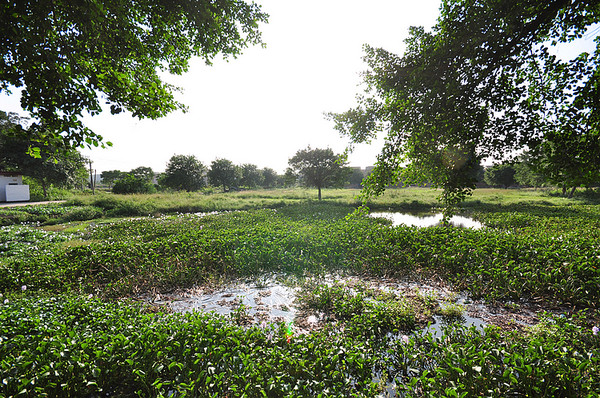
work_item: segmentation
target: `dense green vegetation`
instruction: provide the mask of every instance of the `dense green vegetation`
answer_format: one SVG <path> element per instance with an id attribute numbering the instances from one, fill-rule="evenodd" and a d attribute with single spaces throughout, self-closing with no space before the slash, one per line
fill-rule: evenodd
<path id="1" fill-rule="evenodd" d="M 202 196 L 188 194 L 129 197 L 109 196 L 79 197 L 64 204 L 37 208 L 47 226 L 36 224 L 5 225 L 0 232 L 0 374 L 2 396 L 96 396 L 100 395 L 191 396 L 375 396 L 385 389 L 409 396 L 594 396 L 600 393 L 600 335 L 592 328 L 600 326 L 600 210 L 591 197 L 570 201 L 533 191 L 484 190 L 466 203 L 464 211 L 486 224 L 485 229 L 391 227 L 388 221 L 351 213 L 357 204 L 347 191 L 324 191 L 323 202 L 310 201 L 311 191 L 247 192 Z M 510 299 L 518 311 L 521 302 L 534 301 L 549 309 L 568 304 L 568 312 L 544 315 L 538 325 L 514 331 L 490 326 L 483 330 L 448 323 L 437 336 L 427 332 L 426 322 L 444 310 L 425 297 L 406 297 L 358 285 L 304 283 L 299 299 L 301 308 L 319 311 L 329 320 L 324 328 L 305 334 L 290 335 L 285 324 L 245 325 L 239 313 L 227 317 L 197 313 L 184 315 L 129 300 L 145 292 L 168 292 L 178 288 L 220 283 L 241 276 L 254 276 L 266 273 L 304 277 L 350 274 L 371 278 L 390 277 L 412 280 L 440 280 L 476 298 L 500 304 Z M 435 206 L 435 196 L 425 189 L 393 190 L 372 204 L 374 208 L 425 210 Z M 125 213 L 128 205 L 136 218 L 113 218 Z M 177 214 L 184 211 L 215 211 L 219 213 Z M 33 207 L 23 214 L 34 214 Z"/>

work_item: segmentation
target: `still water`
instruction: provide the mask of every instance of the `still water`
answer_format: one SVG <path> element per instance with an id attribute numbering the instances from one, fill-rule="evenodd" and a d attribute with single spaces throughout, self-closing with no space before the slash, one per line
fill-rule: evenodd
<path id="1" fill-rule="evenodd" d="M 443 217 L 442 213 L 434 214 L 426 214 L 418 215 L 406 213 L 390 212 L 375 212 L 370 214 L 371 217 L 379 217 L 391 220 L 393 226 L 405 225 L 406 226 L 427 227 L 440 225 Z M 483 224 L 479 222 L 469 218 L 461 216 L 453 216 L 450 220 L 451 224 L 458 227 L 477 229 L 483 228 Z"/>
<path id="2" fill-rule="evenodd" d="M 154 304 L 168 305 L 175 312 L 199 311 L 206 312 L 213 312 L 223 315 L 229 315 L 241 309 L 247 314 L 248 323 L 260 324 L 275 322 L 293 323 L 295 331 L 306 332 L 318 326 L 322 314 L 298 313 L 296 298 L 300 290 L 298 286 L 292 287 L 274 277 L 270 277 L 255 281 L 249 280 L 228 284 L 215 289 L 208 289 L 198 288 L 181 291 L 177 294 L 149 297 L 145 299 Z M 488 323 L 482 319 L 470 316 L 467 311 L 475 306 L 464 295 L 420 283 L 394 281 L 368 280 L 357 277 L 343 277 L 339 278 L 329 276 L 322 281 L 328 285 L 341 282 L 352 285 L 359 281 L 372 288 L 402 296 L 418 295 L 435 298 L 441 304 L 453 302 L 464 308 L 463 315 L 450 321 L 460 322 L 468 326 L 474 325 L 481 328 Z M 424 330 L 436 336 L 441 333 L 442 325 L 449 321 L 441 316 L 435 315 L 430 326 Z"/>

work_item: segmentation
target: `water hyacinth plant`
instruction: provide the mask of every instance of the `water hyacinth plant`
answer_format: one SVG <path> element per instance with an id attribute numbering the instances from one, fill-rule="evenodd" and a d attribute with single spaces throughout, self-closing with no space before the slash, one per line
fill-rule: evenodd
<path id="1" fill-rule="evenodd" d="M 205 214 L 153 214 L 149 217 L 80 220 L 57 226 L 19 225 L 3 227 L 0 239 L 0 364 L 1 396 L 265 396 L 269 397 L 376 396 L 387 393 L 403 396 L 595 396 L 600 394 L 599 290 L 600 278 L 600 210 L 589 204 L 560 205 L 561 199 L 527 195 L 527 204 L 513 192 L 507 203 L 475 196 L 465 209 L 487 226 L 482 229 L 394 227 L 384 221 L 352 214 L 355 203 L 342 193 L 325 191 L 322 204 L 291 196 L 277 199 L 272 193 L 246 194 L 249 202 L 225 197 L 233 211 Z M 167 296 L 178 289 L 217 286 L 229 279 L 260 276 L 266 273 L 280 275 L 298 290 L 296 307 L 319 317 L 321 324 L 309 332 L 298 332 L 299 322 L 248 322 L 249 308 L 240 306 L 232 317 L 195 312 L 184 314 L 174 313 L 164 304 L 158 305 L 141 302 L 145 294 Z M 455 296 L 380 287 L 375 282 L 432 282 L 480 302 L 494 303 L 510 316 L 530 307 L 538 310 L 536 326 L 470 328 L 452 320 L 430 333 L 427 324 L 440 312 L 464 314 L 467 305 L 455 303 Z M 404 194 L 399 190 L 381 206 L 401 208 L 423 194 Z M 81 200 L 81 206 L 121 206 L 119 201 L 89 197 Z M 262 199 L 277 204 L 271 208 L 256 208 Z M 430 206 L 427 198 L 414 207 Z M 340 275 L 341 282 L 330 281 L 332 275 Z M 543 308 L 558 313 L 542 315 Z"/>

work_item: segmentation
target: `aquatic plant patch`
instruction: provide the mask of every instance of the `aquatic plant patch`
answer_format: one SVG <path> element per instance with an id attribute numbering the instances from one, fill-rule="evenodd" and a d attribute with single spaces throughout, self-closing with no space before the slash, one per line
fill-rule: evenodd
<path id="1" fill-rule="evenodd" d="M 366 337 L 376 337 L 389 333 L 410 332 L 420 325 L 421 327 L 434 320 L 431 316 L 436 309 L 438 302 L 427 302 L 417 295 L 407 296 L 373 287 L 365 283 L 337 282 L 330 284 L 306 282 L 297 296 L 298 307 L 304 314 L 311 313 L 323 319 L 325 323 L 332 322 L 348 333 L 357 333 Z"/>
<path id="2" fill-rule="evenodd" d="M 110 304 L 87 298 L 61 296 L 54 298 L 21 299 L 0 306 L 0 375 L 3 381 L 2 390 L 4 396 L 80 396 L 84 395 L 153 396 L 266 396 L 270 397 L 342 394 L 348 396 L 375 396 L 378 387 L 371 381 L 372 358 L 365 354 L 369 349 L 368 343 L 345 339 L 341 336 L 320 334 L 296 336 L 289 341 L 283 324 L 248 328 L 239 327 L 228 318 L 198 313 L 175 315 L 145 312 L 144 307 L 126 302 Z"/>
<path id="3" fill-rule="evenodd" d="M 530 206 L 482 204 L 471 215 L 488 225 L 484 230 L 392 227 L 388 223 L 350 214 L 353 206 L 341 203 L 305 203 L 269 209 L 126 219 L 107 223 L 80 223 L 76 235 L 59 228 L 48 232 L 31 225 L 2 228 L 0 266 L 0 395 L 9 396 L 241 396 L 378 396 L 387 390 L 401 396 L 596 396 L 600 395 L 599 268 L 598 210 L 593 206 L 575 205 L 566 207 L 538 201 Z M 159 294 L 245 276 L 258 276 L 266 272 L 319 281 L 312 276 L 336 274 L 386 281 L 388 276 L 425 280 L 429 277 L 505 307 L 516 314 L 529 300 L 537 305 L 569 305 L 562 315 L 549 315 L 534 327 L 520 326 L 518 331 L 436 324 L 435 334 L 419 320 L 419 314 L 444 314 L 459 319 L 464 303 L 451 296 L 438 307 L 439 296 L 425 290 L 414 294 L 356 281 L 330 284 L 317 282 L 303 291 L 306 310 L 321 316 L 324 327 L 302 334 L 287 323 L 248 322 L 249 308 L 239 304 L 230 315 L 162 313 L 163 309 L 114 298 L 137 294 Z"/>
<path id="4" fill-rule="evenodd" d="M 54 246 L 43 252 L 29 248 L 16 255 L 0 259 L 0 290 L 17 291 L 24 284 L 36 289 L 56 291 L 72 289 L 112 296 L 138 294 L 155 289 L 168 290 L 202 284 L 217 279 L 273 272 L 304 274 L 323 274 L 335 271 L 378 276 L 434 275 L 455 284 L 458 289 L 468 289 L 473 295 L 491 300 L 536 298 L 583 307 L 597 308 L 600 302 L 600 240 L 587 236 L 588 230 L 575 228 L 560 235 L 543 230 L 517 234 L 501 229 L 474 230 L 442 227 L 424 228 L 394 227 L 363 216 L 346 216 L 351 209 L 340 205 L 318 204 L 207 215 L 186 215 L 133 219 L 91 226 L 80 235 L 85 244 Z"/>
<path id="5" fill-rule="evenodd" d="M 6 257 L 17 255 L 21 253 L 29 253 L 35 251 L 43 251 L 45 247 L 61 242 L 64 242 L 75 238 L 75 235 L 71 234 L 54 233 L 37 228 L 33 226 L 25 225 L 18 225 L 14 226 L 6 226 L 0 227 L 0 255 Z"/>
<path id="6" fill-rule="evenodd" d="M 30 297 L 12 298 L 0 305 L 0 365 L 1 391 L 4 396 L 136 396 L 247 396 L 290 397 L 339 396 L 374 397 L 387 390 L 400 396 L 594 396 L 600 392 L 600 339 L 585 313 L 571 317 L 549 317 L 534 329 L 516 333 L 487 327 L 484 331 L 451 325 L 443 328 L 441 337 L 419 332 L 404 335 L 386 334 L 375 339 L 333 326 L 306 334 L 289 334 L 285 324 L 269 324 L 261 326 L 237 326 L 235 318 L 198 313 L 168 314 L 152 311 L 143 305 L 129 301 L 106 302 L 90 297 L 59 295 L 55 297 Z"/>

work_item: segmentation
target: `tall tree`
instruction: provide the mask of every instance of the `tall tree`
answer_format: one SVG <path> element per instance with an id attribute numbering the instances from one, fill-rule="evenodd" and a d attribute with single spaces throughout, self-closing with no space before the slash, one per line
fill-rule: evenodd
<path id="1" fill-rule="evenodd" d="M 322 200 L 322 188 L 343 185 L 349 179 L 349 169 L 344 167 L 340 155 L 335 155 L 330 148 L 324 149 L 312 149 L 310 146 L 305 149 L 298 151 L 288 162 L 290 168 L 299 178 L 304 185 L 318 188 L 318 199 Z"/>
<path id="2" fill-rule="evenodd" d="M 515 180 L 518 185 L 532 187 L 542 187 L 544 184 L 549 183 L 548 179 L 541 173 L 533 162 L 531 153 L 528 150 L 517 157 L 515 164 L 514 162 L 515 174 Z"/>
<path id="3" fill-rule="evenodd" d="M 246 187 L 253 188 L 263 185 L 264 177 L 261 170 L 259 170 L 257 166 L 253 164 L 243 164 L 240 169 L 241 169 L 241 177 L 240 184 Z"/>
<path id="4" fill-rule="evenodd" d="M 229 189 L 238 185 L 241 174 L 240 169 L 237 167 L 230 161 L 226 159 L 217 159 L 212 162 L 207 174 L 210 184 L 214 186 L 223 186 L 223 192 L 225 192 Z"/>
<path id="5" fill-rule="evenodd" d="M 564 196 L 568 190 L 568 198 L 572 197 L 577 187 L 583 186 L 587 187 L 600 183 L 600 130 L 591 130 L 586 132 L 574 132 L 570 133 L 563 131 L 551 132 L 546 136 L 541 145 L 535 148 L 531 152 L 533 167 L 537 172 L 543 175 L 553 184 L 562 186 Z"/>
<path id="6" fill-rule="evenodd" d="M 125 176 L 127 173 L 117 170 L 110 170 L 106 171 L 102 171 L 101 176 L 102 182 L 106 184 L 110 187 L 111 187 L 114 182 L 119 179 Z"/>
<path id="7" fill-rule="evenodd" d="M 600 9 L 597 2 L 564 0 L 443 0 L 441 7 L 441 15 L 430 33 L 421 28 L 411 28 L 404 56 L 398 56 L 384 50 L 365 46 L 368 69 L 365 75 L 367 94 L 358 98 L 360 106 L 343 114 L 328 114 L 340 131 L 349 136 L 352 143 L 368 142 L 382 130 L 388 134 L 373 173 L 366 181 L 365 196 L 381 194 L 386 186 L 407 177 L 407 181 L 430 181 L 434 187 L 444 188 L 441 198 L 446 206 L 445 216 L 473 190 L 475 181 L 474 174 L 480 159 L 491 156 L 503 158 L 506 153 L 525 146 L 536 147 L 553 132 L 568 131 L 564 126 L 571 125 L 580 135 L 589 133 L 597 137 L 599 114 L 598 88 L 600 52 L 584 54 L 570 61 L 563 61 L 552 55 L 548 47 L 560 43 L 567 43 L 582 35 L 591 24 L 600 20 Z"/>
<path id="8" fill-rule="evenodd" d="M 154 178 L 155 174 L 151 167 L 141 166 L 131 170 L 129 173 L 130 174 L 139 179 L 146 182 L 152 182 Z"/>
<path id="9" fill-rule="evenodd" d="M 44 145 L 39 148 L 38 157 L 33 157 L 28 154 L 30 146 L 34 144 L 26 138 L 25 129 L 21 126 L 22 118 L 15 114 L 8 114 L 0 111 L 0 168 L 9 171 L 17 171 L 38 181 L 42 187 L 44 197 L 48 197 L 48 188 L 52 185 L 63 187 L 72 187 L 79 182 L 79 178 L 85 171 L 85 163 L 83 158 L 77 150 L 73 149 L 58 152 L 50 146 Z"/>
<path id="10" fill-rule="evenodd" d="M 365 176 L 363 172 L 360 168 L 353 168 L 349 180 L 349 182 L 352 186 L 359 187 L 362 185 L 363 180 Z"/>
<path id="11" fill-rule="evenodd" d="M 30 137 L 57 146 L 67 143 L 74 146 L 79 144 L 96 145 L 102 144 L 102 137 L 94 133 L 82 124 L 83 111 L 96 115 L 101 112 L 103 104 L 109 105 L 112 115 L 127 110 L 135 117 L 157 119 L 176 109 L 185 109 L 184 105 L 176 101 L 173 93 L 177 88 L 161 80 L 162 72 L 180 75 L 188 70 L 190 57 L 201 57 L 208 65 L 219 54 L 236 57 L 247 46 L 262 43 L 257 24 L 267 21 L 268 15 L 262 12 L 258 5 L 240 0 L 172 0 L 168 1 L 136 0 L 111 1 L 107 0 L 81 1 L 57 0 L 52 1 L 20 0 L 5 2 L 0 8 L 0 91 L 9 92 L 11 87 L 22 87 L 21 104 L 37 121 L 29 131 Z"/>
<path id="12" fill-rule="evenodd" d="M 263 187 L 266 188 L 272 188 L 277 186 L 278 184 L 279 178 L 276 172 L 276 171 L 271 168 L 266 167 L 262 169 L 263 181 Z"/>
<path id="13" fill-rule="evenodd" d="M 193 155 L 173 155 L 169 161 L 161 181 L 163 185 L 176 190 L 196 191 L 204 186 L 204 177 L 206 169 L 202 163 Z"/>
<path id="14" fill-rule="evenodd" d="M 499 164 L 491 166 L 486 168 L 484 174 L 484 179 L 487 184 L 493 186 L 501 186 L 504 188 L 508 188 L 516 183 L 515 179 L 515 175 L 516 171 L 513 165 L 508 163 L 503 164 Z"/>

